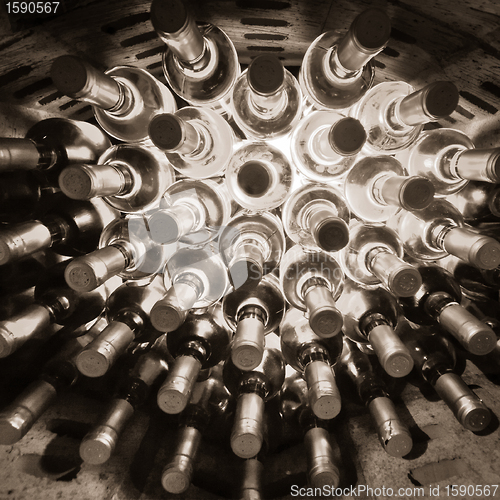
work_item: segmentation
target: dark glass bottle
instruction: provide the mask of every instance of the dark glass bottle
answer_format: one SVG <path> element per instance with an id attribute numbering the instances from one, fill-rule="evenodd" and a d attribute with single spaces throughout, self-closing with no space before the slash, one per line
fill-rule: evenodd
<path id="1" fill-rule="evenodd" d="M 494 349 L 496 342 L 496 335 L 489 327 L 471 314 L 460 305 L 462 298 L 460 286 L 450 273 L 444 269 L 434 264 L 415 263 L 415 267 L 419 270 L 422 277 L 422 285 L 415 295 L 411 297 L 401 297 L 400 302 L 405 316 L 414 323 L 421 325 L 431 325 L 438 321 L 442 328 L 455 337 L 466 350 L 477 355 L 485 355 Z"/>
<path id="2" fill-rule="evenodd" d="M 385 384 L 381 377 L 377 375 L 373 368 L 368 355 L 361 352 L 354 342 L 344 337 L 344 345 L 339 368 L 348 375 L 356 387 L 360 400 L 368 409 L 381 444 L 384 449 L 389 455 L 400 458 L 406 455 L 412 450 L 413 442 L 409 430 L 399 418 L 394 405 L 389 395 Z"/>
<path id="3" fill-rule="evenodd" d="M 64 279 L 64 272 L 67 266 L 71 261 L 67 260 L 49 268 L 41 277 L 35 288 L 34 296 L 35 302 L 14 316 L 0 323 L 0 357 L 5 357 L 21 347 L 27 340 L 34 337 L 42 332 L 52 324 L 65 325 L 69 330 L 75 329 L 94 320 L 101 314 L 105 307 L 108 290 L 103 286 L 89 292 L 79 293 L 68 287 Z"/>
<path id="4" fill-rule="evenodd" d="M 442 335 L 432 334 L 425 328 L 414 328 L 406 321 L 401 330 L 401 338 L 410 351 L 415 363 L 416 368 L 420 374 L 436 391 L 441 398 L 453 412 L 456 418 L 464 428 L 476 432 L 483 430 L 488 426 L 491 419 L 491 412 L 485 405 L 454 370 L 456 360 L 455 353 L 452 343 Z"/>
<path id="5" fill-rule="evenodd" d="M 172 367 L 165 381 L 158 391 L 157 400 L 159 408 L 168 414 L 176 414 L 181 412 L 189 402 L 195 383 L 201 371 L 213 367 L 227 357 L 231 338 L 229 330 L 224 322 L 221 305 L 217 304 L 203 312 L 188 314 L 185 322 L 178 328 L 167 335 L 167 346 L 170 353 L 175 359 Z"/>
<path id="6" fill-rule="evenodd" d="M 89 464 L 97 465 L 105 463 L 114 451 L 119 437 L 132 417 L 136 409 L 146 401 L 151 387 L 160 377 L 165 375 L 168 369 L 168 363 L 157 350 L 150 349 L 140 355 L 132 369 L 120 382 L 114 398 L 110 402 L 106 410 L 95 425 L 85 436 L 80 445 L 80 457 Z"/>
<path id="7" fill-rule="evenodd" d="M 76 201 L 64 197 L 58 205 L 38 219 L 7 226 L 0 229 L 0 265 L 15 261 L 49 248 L 63 255 L 75 256 L 85 254 L 96 249 L 98 245 L 100 236 L 105 226 L 113 220 L 118 217 L 118 213 L 103 202 L 97 199 L 90 201 Z"/>

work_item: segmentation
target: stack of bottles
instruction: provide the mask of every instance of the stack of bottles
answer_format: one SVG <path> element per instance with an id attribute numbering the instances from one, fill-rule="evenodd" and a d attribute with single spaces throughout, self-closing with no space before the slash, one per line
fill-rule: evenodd
<path id="1" fill-rule="evenodd" d="M 0 443 L 13 444 L 25 435 L 60 392 L 76 385 L 84 377 L 106 377 L 120 365 L 119 359 L 135 351 L 135 363 L 110 399 L 108 408 L 80 445 L 82 460 L 96 465 L 108 461 L 136 408 L 153 396 L 162 412 L 180 416 L 179 439 L 159 480 L 168 493 L 186 492 L 196 471 L 196 454 L 207 428 L 223 418 L 231 430 L 222 444 L 240 459 L 243 476 L 237 495 L 245 499 L 261 499 L 263 462 L 273 451 L 271 420 L 296 429 L 307 451 L 307 479 L 312 486 L 339 485 L 338 445 L 330 431 L 346 397 L 336 377 L 349 379 L 370 414 L 383 451 L 394 457 L 405 457 L 412 449 L 412 436 L 391 399 L 388 381 L 418 372 L 448 406 L 463 428 L 476 432 L 489 426 L 491 411 L 462 380 L 455 367 L 456 349 L 482 357 L 500 349 L 495 325 L 480 306 L 499 299 L 500 282 L 500 148 L 478 149 L 464 132 L 430 125 L 454 112 L 459 100 L 458 88 L 450 81 L 436 81 L 418 89 L 401 80 L 374 84 L 374 58 L 390 41 L 390 19 L 382 10 L 370 8 L 358 14 L 350 26 L 323 33 L 308 47 L 297 79 L 275 55 L 260 55 L 243 70 L 231 40 L 217 26 L 195 22 L 189 7 L 180 1 L 152 0 L 151 23 L 164 44 L 163 69 L 168 87 L 144 70 L 125 65 L 101 72 L 80 56 L 68 55 L 54 59 L 50 75 L 59 92 L 92 105 L 98 126 L 62 118 L 42 119 L 21 138 L 0 138 L 0 276 L 3 305 L 0 320 L 0 357 L 7 358 L 56 338 L 54 352 L 37 377 L 0 410 Z"/>

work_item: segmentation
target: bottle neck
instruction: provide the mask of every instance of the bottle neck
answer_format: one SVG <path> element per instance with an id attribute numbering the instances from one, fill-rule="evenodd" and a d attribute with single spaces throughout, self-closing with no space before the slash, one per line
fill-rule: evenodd
<path id="1" fill-rule="evenodd" d="M 311 139 L 311 151 L 322 161 L 329 161 L 333 163 L 336 163 L 346 157 L 343 155 L 333 147 L 329 140 L 330 131 L 330 127 L 325 127 L 315 132 Z"/>
<path id="2" fill-rule="evenodd" d="M 316 342 L 312 342 L 302 346 L 297 355 L 297 359 L 299 363 L 299 365 L 305 368 L 311 363 L 315 361 L 320 361 L 325 363 L 329 365 L 331 364 L 329 354 L 326 348 L 320 344 Z"/>
<path id="3" fill-rule="evenodd" d="M 454 304 L 459 304 L 456 300 L 447 293 L 443 291 L 438 292 L 434 292 L 428 296 L 425 302 L 424 308 L 425 312 L 435 320 L 438 320 L 440 315 L 447 306 Z"/>
<path id="4" fill-rule="evenodd" d="M 277 92 L 268 95 L 257 92 L 251 89 L 248 95 L 248 103 L 255 115 L 265 120 L 271 120 L 276 118 L 283 114 L 287 107 L 288 103 L 287 93 L 284 91 L 282 86 Z"/>
<path id="5" fill-rule="evenodd" d="M 14 170 L 30 170 L 34 169 L 47 170 L 51 168 L 59 161 L 64 159 L 62 154 L 54 147 L 46 144 L 33 142 L 31 139 L 9 138 L 0 138 L 0 171 Z"/>
<path id="6" fill-rule="evenodd" d="M 453 179 L 463 179 L 493 183 L 500 183 L 500 148 L 482 149 L 472 149 L 454 148 L 444 154 L 441 161 L 444 171 Z"/>
<path id="7" fill-rule="evenodd" d="M 380 313 L 373 312 L 361 318 L 358 325 L 361 333 L 368 339 L 371 331 L 375 328 L 382 325 L 387 326 L 392 326 L 386 317 Z"/>

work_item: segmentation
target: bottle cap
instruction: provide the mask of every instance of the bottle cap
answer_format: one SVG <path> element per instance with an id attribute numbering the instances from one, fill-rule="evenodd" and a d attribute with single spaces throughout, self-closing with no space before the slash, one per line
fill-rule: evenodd
<path id="1" fill-rule="evenodd" d="M 99 465 L 108 461 L 115 447 L 118 436 L 115 430 L 108 426 L 103 425 L 98 427 L 90 433 L 85 436 L 80 445 L 79 451 L 81 459 L 86 462 L 95 465 Z"/>
<path id="2" fill-rule="evenodd" d="M 360 121 L 351 117 L 346 117 L 339 120 L 331 126 L 328 136 L 329 143 L 334 151 L 343 156 L 349 156 L 357 154 L 362 148 L 366 140 L 366 132 Z"/>
<path id="3" fill-rule="evenodd" d="M 263 164 L 257 161 L 250 161 L 242 165 L 237 175 L 237 181 L 239 186 L 246 195 L 250 197 L 261 197 L 268 191 L 271 185 L 271 179 L 268 171 Z"/>
<path id="4" fill-rule="evenodd" d="M 304 442 L 308 459 L 308 474 L 311 485 L 315 488 L 322 488 L 326 485 L 336 488 L 339 484 L 340 480 L 340 476 L 338 467 L 334 460 L 334 454 L 331 441 L 332 439 L 327 430 L 321 427 L 314 427 L 307 431 L 304 437 Z"/>
<path id="5" fill-rule="evenodd" d="M 391 20 L 383 10 L 376 8 L 370 8 L 365 10 L 356 17 L 352 24 L 350 29 L 359 45 L 366 50 L 372 50 L 376 51 L 385 46 L 389 39 L 391 31 Z"/>
<path id="6" fill-rule="evenodd" d="M 413 368 L 414 363 L 409 351 L 389 325 L 381 324 L 374 327 L 368 334 L 368 339 L 385 371 L 391 376 L 397 378 L 403 377 L 409 374 Z"/>
<path id="7" fill-rule="evenodd" d="M 481 269 L 495 269 L 500 263 L 500 243 L 493 239 L 488 237 L 485 237 L 477 240 L 470 250 L 469 259 L 472 265 Z"/>
<path id="8" fill-rule="evenodd" d="M 396 297 L 410 297 L 415 295 L 419 289 L 422 283 L 422 277 L 417 269 L 409 264 L 401 265 L 396 268 L 390 273 L 389 273 L 387 286 Z"/>
<path id="9" fill-rule="evenodd" d="M 65 195 L 71 199 L 80 200 L 90 200 L 94 195 L 95 187 L 94 189 L 95 179 L 92 169 L 88 168 L 84 165 L 67 166 L 61 173 L 59 177 L 59 186 Z"/>
<path id="10" fill-rule="evenodd" d="M 161 482 L 164 489 L 168 492 L 174 494 L 180 494 L 184 492 L 189 488 L 193 471 L 192 464 L 192 460 L 188 457 L 180 455 L 177 455 L 171 463 L 167 464 L 162 473 Z"/>
<path id="11" fill-rule="evenodd" d="M 153 0 L 151 4 L 150 11 L 151 21 L 154 29 L 168 33 L 175 33 L 182 29 L 188 18 L 188 12 L 184 4 L 181 0 Z"/>
<path id="12" fill-rule="evenodd" d="M 264 323 L 259 319 L 255 317 L 250 317 L 239 320 L 231 349 L 231 358 L 235 366 L 241 370 L 246 371 L 254 370 L 262 361 L 265 345 Z"/>
<path id="13" fill-rule="evenodd" d="M 185 133 L 182 120 L 174 114 L 163 113 L 155 116 L 151 121 L 149 125 L 149 135 L 152 142 L 160 149 L 168 151 L 172 151 L 178 148 L 184 141 Z"/>
<path id="14" fill-rule="evenodd" d="M 473 432 L 478 432 L 484 430 L 489 424 L 491 420 L 491 412 L 476 396 L 464 396 L 460 402 L 460 407 L 457 413 L 457 418 L 465 428 Z"/>
<path id="15" fill-rule="evenodd" d="M 315 228 L 316 242 L 321 249 L 327 252 L 334 252 L 338 251 L 346 246 L 349 240 L 349 232 L 348 227 L 345 221 L 337 217 L 323 219 Z M 313 225 L 312 220 L 310 225 Z"/>
<path id="16" fill-rule="evenodd" d="M 319 418 L 325 420 L 331 419 L 339 414 L 341 407 L 341 398 L 337 387 L 332 369 L 328 364 L 322 361 L 313 361 L 306 366 L 305 373 L 305 377 L 308 389 L 309 405 L 314 414 Z"/>
<path id="17" fill-rule="evenodd" d="M 188 314 L 188 310 L 181 310 L 174 304 L 159 301 L 154 305 L 150 313 L 150 320 L 155 329 L 161 332 L 169 332 L 174 331 L 183 324 Z"/>
<path id="18" fill-rule="evenodd" d="M 75 56 L 68 55 L 64 55 L 55 59 L 51 67 L 51 77 L 57 89 L 61 92 L 67 95 L 72 95 L 77 94 L 86 88 L 88 80 L 88 63 L 80 58 Z"/>
<path id="19" fill-rule="evenodd" d="M 176 242 L 180 237 L 180 230 L 178 222 L 173 214 L 166 210 L 157 210 L 148 220 L 148 225 L 152 240 L 161 244 L 167 244 Z"/>
<path id="20" fill-rule="evenodd" d="M 263 438 L 263 426 L 264 402 L 262 398 L 256 394 L 252 393 L 244 393 L 239 396 L 232 430 L 230 440 L 232 450 L 238 456 L 242 458 L 253 458 L 258 454 L 262 446 Z"/>
<path id="21" fill-rule="evenodd" d="M 305 293 L 304 299 L 309 317 L 309 324 L 311 328 L 318 336 L 326 338 L 337 335 L 341 330 L 343 323 L 343 318 L 342 314 L 336 307 L 331 293 L 329 289 L 323 286 L 311 286 Z"/>
<path id="22" fill-rule="evenodd" d="M 415 176 L 411 177 L 408 177 L 404 183 L 401 186 L 399 193 L 399 199 L 401 207 L 410 211 L 424 209 L 433 201 L 435 192 L 434 186 L 430 180 L 424 177 Z"/>
<path id="23" fill-rule="evenodd" d="M 278 90 L 283 84 L 285 76 L 285 70 L 282 63 L 277 56 L 265 54 L 256 57 L 250 64 L 248 68 L 248 81 L 250 86 L 255 92 L 266 95 L 271 95 L 278 91 Z"/>

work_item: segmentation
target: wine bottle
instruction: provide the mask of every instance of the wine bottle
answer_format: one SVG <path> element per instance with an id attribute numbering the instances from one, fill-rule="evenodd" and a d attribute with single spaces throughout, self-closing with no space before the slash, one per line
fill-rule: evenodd
<path id="1" fill-rule="evenodd" d="M 177 172 L 195 179 L 205 179 L 211 177 L 223 175 L 230 160 L 237 144 L 237 139 L 228 122 L 215 112 L 206 108 L 197 108 L 188 106 L 180 109 L 175 114 L 158 114 L 152 120 L 149 126 L 149 134 L 154 145 L 162 151 Z"/>
<path id="2" fill-rule="evenodd" d="M 243 463 L 242 477 L 238 500 L 263 500 L 264 498 L 262 491 L 262 487 L 264 471 L 264 465 L 257 457 L 246 459 Z"/>
<path id="3" fill-rule="evenodd" d="M 462 298 L 460 286 L 449 272 L 433 263 L 414 263 L 422 278 L 422 285 L 414 296 L 399 298 L 404 314 L 413 323 L 421 325 L 431 325 L 438 321 L 442 328 L 454 336 L 467 351 L 477 355 L 484 355 L 490 352 L 495 348 L 496 336 L 493 330 L 471 314 L 460 305 Z"/>
<path id="4" fill-rule="evenodd" d="M 339 308 L 342 312 L 344 320 L 344 334 L 353 341 L 371 348 L 377 356 L 383 369 L 391 376 L 397 378 L 406 376 L 412 370 L 413 362 L 408 350 L 401 341 L 395 330 L 398 324 L 401 312 L 396 299 L 392 294 L 382 288 L 374 289 L 368 289 L 363 287 L 351 280 L 346 279 L 343 292 L 337 303 Z"/>
<path id="5" fill-rule="evenodd" d="M 303 118 L 293 132 L 291 140 L 291 153 L 294 164 L 302 175 L 311 180 L 319 182 L 339 181 L 355 163 L 366 140 L 366 132 L 359 121 L 351 117 L 347 117 L 333 111 L 316 111 Z"/>
<path id="6" fill-rule="evenodd" d="M 369 222 L 385 222 L 390 217 L 402 209 L 412 211 L 426 208 L 433 200 L 435 190 L 430 180 L 421 176 L 408 176 L 400 162 L 391 156 L 369 156 L 361 159 L 350 169 L 345 178 L 344 187 L 345 198 L 350 209 L 358 217 Z"/>
<path id="7" fill-rule="evenodd" d="M 190 399 L 196 381 L 201 371 L 213 367 L 226 358 L 229 351 L 230 332 L 225 323 L 223 317 L 221 305 L 217 304 L 205 312 L 188 314 L 185 322 L 174 331 L 169 332 L 167 336 L 167 345 L 169 352 L 175 359 L 172 367 L 165 381 L 158 391 L 157 398 L 158 405 L 162 411 L 171 414 L 177 414 L 184 410 Z"/>
<path id="8" fill-rule="evenodd" d="M 354 342 L 345 337 L 343 341 L 343 349 L 339 364 L 340 371 L 347 374 L 349 378 L 354 384 L 361 402 L 367 407 L 381 444 L 384 449 L 389 455 L 399 458 L 403 457 L 411 451 L 413 442 L 410 432 L 404 423 L 400 420 L 383 379 L 374 371 L 368 355 L 361 352 Z"/>
<path id="9" fill-rule="evenodd" d="M 266 275 L 278 267 L 286 245 L 283 227 L 279 218 L 273 212 L 266 212 L 254 213 L 245 210 L 237 212 L 229 221 L 219 237 L 219 246 L 223 259 L 227 266 L 230 281 L 235 289 L 248 285 L 256 284 Z"/>
<path id="10" fill-rule="evenodd" d="M 76 359 L 76 364 L 80 373 L 88 377 L 100 377 L 106 374 L 120 356 L 124 353 L 131 343 L 153 329 L 149 317 L 151 309 L 156 302 L 165 293 L 161 279 L 157 278 L 145 286 L 136 286 L 125 283 L 118 287 L 109 297 L 106 303 L 105 313 L 109 324 L 97 337 L 80 352 Z"/>
<path id="11" fill-rule="evenodd" d="M 427 208 L 413 212 L 403 211 L 388 220 L 387 224 L 397 232 L 403 242 L 405 252 L 413 258 L 425 261 L 434 261 L 451 254 L 480 269 L 495 269 L 500 263 L 500 243 L 490 237 L 481 234 L 464 224 L 462 215 L 454 206 L 445 199 L 436 198 Z"/>
<path id="12" fill-rule="evenodd" d="M 322 338 L 316 335 L 310 327 L 302 312 L 294 308 L 290 308 L 286 313 L 280 327 L 280 333 L 281 349 L 285 362 L 301 373 L 307 382 L 309 407 L 316 416 L 324 420 L 331 419 L 339 414 L 341 407 L 341 400 L 332 367 L 337 361 L 342 351 L 342 335 L 338 335 L 328 338 Z"/>
<path id="13" fill-rule="evenodd" d="M 285 231 L 292 241 L 310 250 L 321 250 L 327 252 L 336 252 L 347 245 L 349 238 L 348 224 L 350 219 L 350 213 L 342 195 L 337 189 L 327 184 L 313 183 L 308 183 L 293 192 L 282 208 L 282 218 Z"/>
<path id="14" fill-rule="evenodd" d="M 438 195 L 445 196 L 459 191 L 466 186 L 469 180 L 480 181 L 496 184 L 500 182 L 500 148 L 476 149 L 471 139 L 461 131 L 447 128 L 442 128 L 423 132 L 407 152 L 403 153 L 407 159 L 407 168 L 410 175 L 424 176 L 431 180 Z"/>
<path id="15" fill-rule="evenodd" d="M 64 272 L 71 261 L 67 260 L 50 267 L 40 278 L 35 288 L 33 303 L 14 316 L 0 322 L 0 358 L 6 357 L 18 349 L 28 340 L 40 334 L 52 324 L 68 326 L 68 330 L 75 329 L 96 319 L 103 311 L 109 290 L 102 286 L 89 292 L 77 292 L 68 287 L 64 279 Z"/>
<path id="16" fill-rule="evenodd" d="M 106 410 L 101 416 L 98 421 L 84 437 L 80 444 L 79 453 L 84 462 L 94 465 L 99 465 L 107 462 L 114 451 L 120 436 L 131 419 L 136 409 L 146 401 L 151 387 L 158 379 L 165 375 L 169 366 L 158 351 L 151 349 L 141 353 L 133 367 L 120 382 L 113 399 L 109 403 Z"/>
<path id="17" fill-rule="evenodd" d="M 283 384 L 285 376 L 285 365 L 280 351 L 274 348 L 266 347 L 260 365 L 249 372 L 240 370 L 232 363 L 231 356 L 224 362 L 223 375 L 224 382 L 229 392 L 238 400 L 230 439 L 232 451 L 241 458 L 253 458 L 258 454 L 262 447 L 264 431 L 264 409 L 265 403 L 277 395 Z"/>
<path id="18" fill-rule="evenodd" d="M 496 222 L 500 222 L 500 187 L 496 184 L 479 181 L 469 181 L 464 187 L 457 192 L 447 195 L 446 200 L 456 207 L 463 216 L 464 222 L 473 226 L 484 223 Z"/>
<path id="19" fill-rule="evenodd" d="M 229 327 L 235 332 L 231 347 L 231 355 L 233 364 L 242 371 L 251 370 L 257 367 L 261 362 L 265 346 L 265 336 L 277 329 L 283 317 L 285 309 L 285 300 L 279 286 L 279 279 L 273 274 L 267 274 L 255 287 L 243 287 L 233 291 L 224 297 L 222 304 L 224 317 Z"/>
<path id="20" fill-rule="evenodd" d="M 285 420 L 293 420 L 295 425 L 299 425 L 303 434 L 303 440 L 307 457 L 307 472 L 309 483 L 313 488 L 322 488 L 327 485 L 331 488 L 337 488 L 340 482 L 339 459 L 340 452 L 335 438 L 328 430 L 329 421 L 318 418 L 309 406 L 307 382 L 296 372 L 286 377 L 280 395 L 282 411 Z"/>
<path id="21" fill-rule="evenodd" d="M 385 226 L 367 224 L 354 220 L 350 224 L 349 230 L 350 240 L 339 255 L 339 261 L 346 275 L 352 280 L 368 288 L 377 287 L 381 284 L 396 296 L 409 296 L 414 295 L 421 285 L 422 280 L 417 270 L 410 264 L 404 261 L 403 245 L 396 232 Z"/>
<path id="22" fill-rule="evenodd" d="M 209 428 L 213 416 L 217 412 L 216 408 L 226 405 L 227 399 L 229 395 L 223 384 L 222 377 L 222 371 L 217 364 L 211 372 L 210 377 L 206 380 L 197 382 L 194 386 L 189 404 L 180 415 L 180 426 L 176 444 L 171 457 L 162 472 L 161 481 L 163 487 L 168 493 L 179 494 L 184 493 L 190 486 L 194 470 L 195 462 L 199 447 L 204 435 Z"/>
<path id="23" fill-rule="evenodd" d="M 165 244 L 170 244 L 178 241 L 184 244 L 195 245 L 205 244 L 216 238 L 226 226 L 231 215 L 232 208 L 229 195 L 222 180 L 218 182 L 209 179 L 205 180 L 183 179 L 171 185 L 165 192 L 160 200 L 159 207 L 151 211 L 147 218 L 151 238 L 158 243 Z"/>
<path id="24" fill-rule="evenodd" d="M 88 62 L 76 56 L 64 55 L 55 59 L 51 67 L 51 77 L 54 84 L 59 91 L 68 96 L 91 104 L 97 121 L 104 131 L 118 140 L 131 143 L 144 142 L 149 140 L 148 131 L 149 122 L 154 115 L 161 112 L 171 113 L 175 111 L 177 107 L 175 100 L 170 90 L 144 69 L 130 66 L 118 66 L 103 72 L 97 69 Z"/>
<path id="25" fill-rule="evenodd" d="M 87 122 L 73 120 L 66 118 L 48 118 L 38 122 L 29 129 L 24 138 L 0 138 L 0 171 L 15 170 L 41 170 L 51 177 L 56 172 L 55 179 L 63 167 L 76 163 L 95 163 L 104 151 L 110 147 L 111 143 L 107 135 L 97 127 Z"/>
<path id="26" fill-rule="evenodd" d="M 107 203 L 121 212 L 130 213 L 147 210 L 156 207 L 163 193 L 175 180 L 175 174 L 170 164 L 156 148 L 127 144 L 121 144 L 110 148 L 99 158 L 98 165 L 91 165 L 83 164 L 66 167 L 59 176 L 59 185 L 64 194 L 70 198 L 80 200 L 86 200 L 96 197 L 102 197 Z"/>
<path id="27" fill-rule="evenodd" d="M 51 248 L 56 252 L 63 255 L 74 256 L 91 252 L 97 248 L 102 229 L 118 216 L 117 212 L 98 199 L 90 201 L 77 201 L 65 198 L 58 205 L 36 220 L 13 224 L 0 229 L 0 265 L 20 260 L 42 250 Z"/>
<path id="28" fill-rule="evenodd" d="M 75 357 L 82 348 L 91 341 L 104 327 L 106 323 L 104 319 L 99 319 L 87 333 L 78 337 L 67 340 L 59 351 L 44 364 L 38 377 L 7 406 L 0 411 L 0 445 L 12 445 L 24 437 L 42 415 L 53 403 L 59 394 L 72 387 L 79 380 L 79 373 L 74 363 Z"/>
<path id="29" fill-rule="evenodd" d="M 187 247 L 177 250 L 166 262 L 164 273 L 164 281 L 167 292 L 165 296 L 154 305 L 151 311 L 151 320 L 154 327 L 158 330 L 164 332 L 171 332 L 179 328 L 186 318 L 190 309 L 201 309 L 211 306 L 221 299 L 228 288 L 228 282 L 227 269 L 212 242 L 200 248 Z"/>
<path id="30" fill-rule="evenodd" d="M 232 106 L 234 120 L 247 137 L 257 140 L 277 139 L 290 133 L 300 120 L 302 113 L 302 96 L 299 84 L 295 77 L 285 68 L 277 56 L 269 54 L 263 54 L 254 58 L 246 70 L 240 75 L 235 84 L 232 94 Z"/>
<path id="31" fill-rule="evenodd" d="M 151 238 L 142 216 L 131 214 L 124 218 L 116 219 L 106 226 L 101 234 L 99 242 L 99 249 L 86 255 L 75 258 L 68 266 L 65 273 L 66 281 L 71 288 L 78 291 L 91 290 L 101 285 L 114 276 L 118 276 L 128 281 L 135 281 L 139 284 L 144 284 L 151 281 L 162 268 L 167 258 L 167 248 L 154 242 Z"/>
<path id="32" fill-rule="evenodd" d="M 366 93 L 349 113 L 359 120 L 367 132 L 367 138 L 364 149 L 372 154 L 394 154 L 412 145 L 420 134 L 424 124 L 444 118 L 451 114 L 457 107 L 459 99 L 458 91 L 455 85 L 448 81 L 436 81 L 417 90 L 407 83 L 399 81 L 379 83 Z"/>
<path id="33" fill-rule="evenodd" d="M 433 387 L 439 396 L 453 412 L 456 418 L 464 428 L 474 432 L 478 432 L 485 429 L 491 420 L 491 412 L 485 405 L 454 370 L 456 363 L 456 356 L 454 348 L 451 342 L 437 332 L 430 331 L 426 328 L 414 328 L 407 323 L 402 324 L 401 337 L 413 357 L 416 368 L 421 377 Z"/>
<path id="34" fill-rule="evenodd" d="M 280 283 L 287 301 L 294 307 L 302 311 L 306 311 L 309 318 L 309 325 L 316 334 L 321 337 L 331 337 L 340 333 L 342 326 L 342 314 L 336 307 L 335 302 L 342 292 L 344 278 L 344 274 L 338 262 L 330 255 L 321 251 L 306 251 L 299 245 L 295 245 L 286 252 L 280 264 Z"/>
<path id="35" fill-rule="evenodd" d="M 226 180 L 228 189 L 232 198 L 244 208 L 254 211 L 262 211 L 274 209 L 282 205 L 290 194 L 295 174 L 294 170 L 284 154 L 277 148 L 263 142 L 252 142 L 241 147 L 234 152 L 226 171 Z"/>
<path id="36" fill-rule="evenodd" d="M 196 23 L 191 13 L 183 1 L 173 0 L 166 2 L 162 0 L 153 0 L 150 8 L 152 24 L 159 37 L 166 45 L 163 55 L 163 71 L 170 88 L 180 97 L 193 106 L 209 107 L 222 114 L 230 115 L 230 94 L 240 73 L 237 51 L 228 36 L 220 28 L 208 23 Z"/>
<path id="37" fill-rule="evenodd" d="M 372 60 L 386 45 L 389 39 L 391 29 L 390 20 L 384 11 L 374 8 L 369 8 L 360 13 L 353 21 L 347 33 L 336 31 L 328 31 L 322 34 L 314 40 L 307 50 L 302 62 L 299 79 L 302 90 L 307 100 L 311 102 L 314 107 L 320 109 L 347 109 L 360 99 L 372 85 L 374 77 L 374 66 Z"/>
<path id="38" fill-rule="evenodd" d="M 36 170 L 24 171 L 16 171 L 0 172 L 0 223 L 18 223 L 40 217 L 53 207 L 66 198 L 61 192 L 57 182 L 51 182 L 43 173 Z"/>

